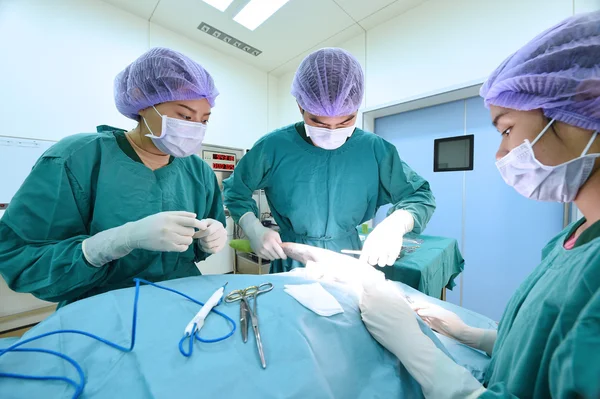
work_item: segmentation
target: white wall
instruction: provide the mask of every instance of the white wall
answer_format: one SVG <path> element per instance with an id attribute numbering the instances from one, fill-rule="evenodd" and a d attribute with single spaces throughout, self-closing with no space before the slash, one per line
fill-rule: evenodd
<path id="1" fill-rule="evenodd" d="M 131 129 L 136 123 L 121 116 L 114 107 L 113 82 L 115 75 L 150 47 L 165 46 L 183 52 L 205 66 L 213 76 L 220 93 L 207 133 L 207 143 L 247 147 L 268 130 L 268 97 L 267 74 L 237 60 L 194 42 L 110 5 L 96 0 L 1 0 L 0 5 L 0 91 L 0 114 L 3 126 L 1 135 L 58 140 L 74 133 L 95 131 L 96 125 L 105 124 Z"/>
<path id="2" fill-rule="evenodd" d="M 269 73 L 268 80 L 268 116 L 267 120 L 268 124 L 268 130 L 269 132 L 279 127 L 279 100 L 278 102 L 280 80 L 276 77 L 270 74 Z"/>
<path id="3" fill-rule="evenodd" d="M 278 127 L 299 121 L 300 117 L 295 101 L 289 93 L 294 71 L 277 78 L 107 4 L 96 0 L 1 0 L 0 5 L 0 89 L 0 115 L 3 121 L 2 135 L 6 135 L 57 140 L 73 133 L 94 131 L 95 125 L 108 124 L 131 129 L 135 123 L 119 115 L 114 106 L 112 90 L 113 77 L 129 63 L 150 47 L 162 45 L 184 52 L 204 65 L 213 75 L 221 93 L 206 138 L 209 143 L 249 148 L 263 134 Z M 354 54 L 365 68 L 366 78 L 365 107 L 369 108 L 482 79 L 508 55 L 540 31 L 575 12 L 589 11 L 600 8 L 600 0 L 510 0 L 499 2 L 472 0 L 431 0 L 340 45 Z"/>
<path id="4" fill-rule="evenodd" d="M 360 35 L 339 46 L 353 53 L 361 62 L 365 69 L 366 79 L 365 108 L 372 108 L 414 97 L 421 96 L 451 88 L 468 86 L 476 81 L 481 82 L 508 56 L 536 35 L 559 21 L 576 13 L 600 10 L 600 0 L 511 0 L 501 1 L 461 0 L 431 0 L 366 32 L 366 36 Z M 279 88 L 279 114 L 280 126 L 300 120 L 295 101 L 289 93 L 294 72 L 290 72 L 280 77 Z"/>
<path id="5" fill-rule="evenodd" d="M 278 113 L 279 127 L 285 126 L 297 122 L 301 120 L 301 116 L 296 102 L 291 93 L 291 87 L 295 72 L 289 72 L 279 78 L 279 84 L 277 92 L 278 98 Z"/>
<path id="6" fill-rule="evenodd" d="M 573 0 L 574 12 L 577 13 L 591 12 L 593 11 L 600 10 L 600 0 Z"/>

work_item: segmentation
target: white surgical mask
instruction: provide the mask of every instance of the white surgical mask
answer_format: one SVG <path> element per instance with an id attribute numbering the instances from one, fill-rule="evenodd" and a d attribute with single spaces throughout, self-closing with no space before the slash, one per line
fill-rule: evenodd
<path id="1" fill-rule="evenodd" d="M 353 133 L 355 129 L 354 126 L 336 129 L 319 128 L 305 124 L 306 134 L 316 146 L 328 150 L 333 150 L 342 146 Z"/>
<path id="2" fill-rule="evenodd" d="M 207 129 L 207 125 L 202 123 L 182 120 L 161 115 L 153 105 L 154 110 L 162 117 L 162 129 L 161 136 L 155 136 L 144 118 L 144 122 L 151 133 L 145 136 L 150 137 L 155 146 L 164 153 L 180 158 L 189 156 L 199 152 Z"/>
<path id="3" fill-rule="evenodd" d="M 526 198 L 543 201 L 566 203 L 571 202 L 575 199 L 579 190 L 589 177 L 592 171 L 596 158 L 600 157 L 600 154 L 586 154 L 599 133 L 595 132 L 580 157 L 556 166 L 547 166 L 540 163 L 535 157 L 533 147 L 552 125 L 555 120 L 552 120 L 532 143 L 527 140 L 522 144 L 512 150 L 496 163 L 497 167 L 505 182 Z"/>

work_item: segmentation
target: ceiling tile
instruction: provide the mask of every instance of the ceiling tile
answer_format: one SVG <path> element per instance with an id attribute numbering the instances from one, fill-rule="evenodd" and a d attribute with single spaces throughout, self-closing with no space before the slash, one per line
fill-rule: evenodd
<path id="1" fill-rule="evenodd" d="M 353 20 L 331 0 L 293 0 L 286 4 L 272 17 L 254 31 L 249 30 L 234 21 L 231 14 L 235 14 L 235 9 L 221 12 L 199 0 L 161 0 L 152 18 L 152 22 L 235 57 L 264 70 L 271 70 L 322 41 L 334 36 L 354 24 Z M 247 54 L 236 48 L 210 36 L 196 29 L 202 21 L 262 51 L 261 55 L 257 57 Z"/>
<path id="2" fill-rule="evenodd" d="M 379 25 L 420 5 L 426 2 L 428 0 L 398 0 L 378 11 L 359 21 L 360 25 L 366 30 L 369 30 Z"/>
<path id="3" fill-rule="evenodd" d="M 200 0 L 102 0 L 176 33 L 198 43 L 205 45 L 260 69 L 278 74 L 282 71 L 293 70 L 304 56 L 315 49 L 326 46 L 335 46 L 372 28 L 426 1 L 418 0 L 291 0 L 253 32 L 233 21 L 233 17 L 245 4 L 247 0 L 235 0 L 225 12 L 221 12 Z M 224 42 L 198 30 L 202 21 L 263 52 L 258 56 L 250 55 Z"/>
<path id="4" fill-rule="evenodd" d="M 359 26 L 355 24 L 341 32 L 330 38 L 317 44 L 309 49 L 299 54 L 293 58 L 287 61 L 278 67 L 269 72 L 274 76 L 279 77 L 287 73 L 295 71 L 305 57 L 316 50 L 326 47 L 336 47 L 341 45 L 345 42 L 362 34 L 364 34 L 364 30 Z"/>
<path id="5" fill-rule="evenodd" d="M 362 0 L 335 0 L 336 3 L 342 8 L 356 21 L 363 19 L 389 5 L 395 2 L 397 0 L 370 0 L 366 1 Z"/>
<path id="6" fill-rule="evenodd" d="M 125 10 L 144 19 L 149 20 L 156 6 L 160 0 L 101 0 L 121 9 Z"/>

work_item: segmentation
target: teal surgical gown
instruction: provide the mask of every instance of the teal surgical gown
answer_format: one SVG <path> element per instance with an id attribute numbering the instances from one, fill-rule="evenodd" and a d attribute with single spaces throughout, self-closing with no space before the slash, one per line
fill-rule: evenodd
<path id="1" fill-rule="evenodd" d="M 543 252 L 543 261 L 513 295 L 501 320 L 498 333 L 486 379 L 488 391 L 481 397 L 485 399 L 498 398 L 580 398 L 595 399 L 600 398 L 600 222 L 595 223 L 580 236 L 572 250 L 564 250 L 563 243 L 584 221 L 582 220 L 564 231 L 547 245 Z"/>
<path id="2" fill-rule="evenodd" d="M 415 217 L 414 231 L 419 234 L 429 221 L 435 209 L 435 201 L 428 183 L 401 160 L 395 147 L 377 135 L 357 129 L 341 148 L 334 150 L 326 150 L 312 145 L 306 137 L 303 123 L 299 123 L 273 132 L 260 139 L 240 161 L 231 177 L 224 181 L 224 191 L 225 203 L 236 222 L 247 212 L 252 212 L 259 217 L 257 205 L 252 196 L 253 190 L 264 189 L 271 212 L 280 229 L 282 241 L 306 244 L 339 252 L 343 249 L 361 250 L 361 243 L 357 233 L 356 226 L 373 218 L 379 207 L 388 204 L 394 204 L 390 211 L 405 209 Z M 271 272 L 287 271 L 303 265 L 291 259 L 272 261 Z"/>
<path id="3" fill-rule="evenodd" d="M 213 218 L 226 224 L 220 190 L 212 169 L 199 157 L 173 158 L 168 166 L 152 171 L 143 164 L 127 140 L 123 131 L 102 126 L 96 134 L 83 134 L 67 137 L 50 148 L 38 161 L 0 220 L 0 272 L 10 287 L 17 292 L 27 292 L 47 301 L 66 303 L 111 290 L 132 286 L 134 276 L 156 281 L 199 275 L 199 271 L 195 264 L 209 256 L 194 243 L 184 253 L 135 250 L 128 255 L 98 268 L 88 264 L 82 253 L 81 242 L 99 232 L 164 211 L 187 211 L 197 213 L 198 219 Z"/>

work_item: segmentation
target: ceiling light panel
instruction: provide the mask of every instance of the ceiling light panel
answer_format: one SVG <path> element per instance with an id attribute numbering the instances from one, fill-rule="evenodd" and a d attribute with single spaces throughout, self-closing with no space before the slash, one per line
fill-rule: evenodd
<path id="1" fill-rule="evenodd" d="M 251 0 L 233 19 L 250 30 L 254 30 L 263 23 L 290 0 Z"/>
<path id="2" fill-rule="evenodd" d="M 202 0 L 206 3 L 223 12 L 230 6 L 233 1 L 234 0 Z"/>

